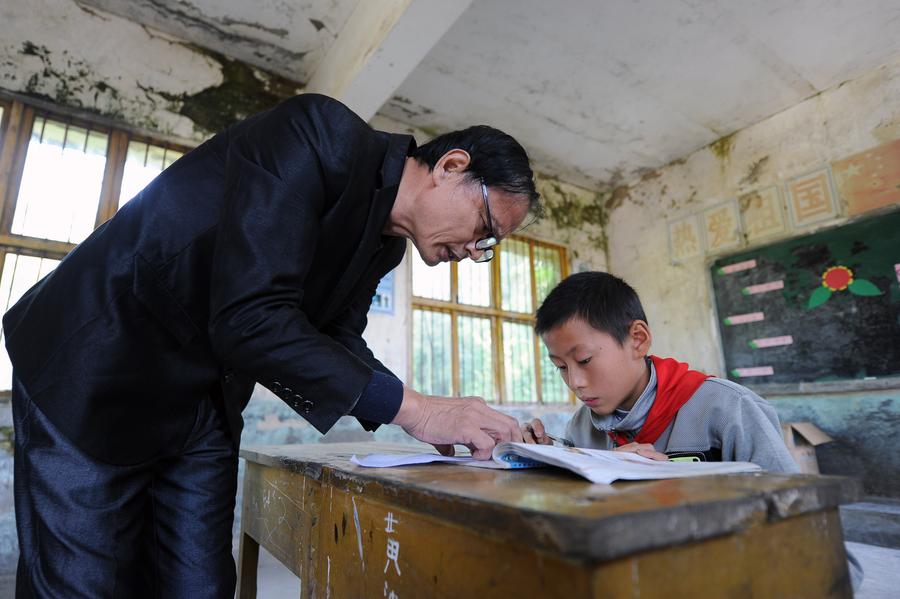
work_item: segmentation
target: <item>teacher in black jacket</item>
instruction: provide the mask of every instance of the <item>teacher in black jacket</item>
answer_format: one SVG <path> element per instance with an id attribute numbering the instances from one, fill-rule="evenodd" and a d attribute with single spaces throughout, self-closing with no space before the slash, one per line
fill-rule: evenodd
<path id="1" fill-rule="evenodd" d="M 71 253 L 4 316 L 3 325 L 14 370 L 15 501 L 20 551 L 17 597 L 232 597 L 235 581 L 231 539 L 241 415 L 256 381 L 267 387 L 323 433 L 345 414 L 356 416 L 368 430 L 389 422 L 448 453 L 454 443 L 469 445 L 477 457 L 486 458 L 497 441 L 522 439 L 515 419 L 488 408 L 480 398 L 429 398 L 404 385 L 372 355 L 361 336 L 377 281 L 400 262 L 409 238 L 426 262 L 491 258 L 493 245 L 518 227 L 538 200 L 525 150 L 510 136 L 484 125 L 444 135 L 417 149 L 412 137 L 375 131 L 336 100 L 310 93 L 290 99 L 217 135 L 173 164 Z"/>

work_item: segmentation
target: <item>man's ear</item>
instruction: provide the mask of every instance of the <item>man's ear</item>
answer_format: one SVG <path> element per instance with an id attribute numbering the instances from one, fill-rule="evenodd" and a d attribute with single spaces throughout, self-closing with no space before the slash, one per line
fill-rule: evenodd
<path id="1" fill-rule="evenodd" d="M 434 181 L 436 185 L 442 180 L 454 174 L 458 174 L 463 172 L 467 169 L 471 162 L 471 157 L 465 150 L 459 149 L 451 149 L 442 156 L 437 162 L 433 171 L 433 175 L 439 180 Z"/>
<path id="2" fill-rule="evenodd" d="M 629 330 L 629 338 L 634 357 L 639 358 L 645 358 L 649 353 L 652 342 L 652 336 L 648 324 L 642 320 L 633 321 Z"/>

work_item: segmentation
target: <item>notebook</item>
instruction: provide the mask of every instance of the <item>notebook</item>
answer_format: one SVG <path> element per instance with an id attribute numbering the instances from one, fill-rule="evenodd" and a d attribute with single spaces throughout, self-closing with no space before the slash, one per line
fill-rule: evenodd
<path id="1" fill-rule="evenodd" d="M 360 457 L 354 455 L 351 459 L 352 463 L 365 467 L 384 468 L 433 463 L 448 463 L 471 467 L 498 469 L 524 469 L 551 466 L 567 469 L 594 483 L 608 484 L 618 480 L 642 480 L 676 478 L 710 475 L 755 472 L 762 470 L 758 465 L 748 462 L 676 462 L 655 460 L 628 452 L 504 442 L 494 447 L 491 460 L 477 460 L 469 456 L 444 456 L 437 454 L 372 454 Z"/>

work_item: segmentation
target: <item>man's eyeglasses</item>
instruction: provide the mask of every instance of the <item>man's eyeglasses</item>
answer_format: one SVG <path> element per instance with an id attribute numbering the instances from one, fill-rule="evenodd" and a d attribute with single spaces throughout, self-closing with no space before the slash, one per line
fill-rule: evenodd
<path id="1" fill-rule="evenodd" d="M 478 240 L 475 245 L 475 248 L 483 253 L 474 261 L 478 263 L 488 262 L 493 258 L 494 254 L 493 247 L 497 246 L 499 242 L 494 231 L 490 209 L 487 187 L 482 179 L 480 180 L 489 236 Z"/>

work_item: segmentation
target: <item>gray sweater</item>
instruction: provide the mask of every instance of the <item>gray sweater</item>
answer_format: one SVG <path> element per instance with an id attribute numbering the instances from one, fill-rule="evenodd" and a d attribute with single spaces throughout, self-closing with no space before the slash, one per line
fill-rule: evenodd
<path id="1" fill-rule="evenodd" d="M 675 418 L 653 445 L 657 450 L 669 454 L 684 452 L 720 453 L 721 461 L 750 461 L 769 471 L 789 473 L 799 472 L 782 439 L 777 415 L 769 403 L 745 387 L 724 379 L 710 378 L 702 384 L 687 403 L 682 406 Z M 618 410 L 607 416 L 596 415 L 586 406 L 581 406 L 575 413 L 567 426 L 566 435 L 576 446 L 601 449 L 612 449 L 616 446 L 606 431 L 617 430 L 631 440 L 643 425 L 656 396 L 657 380 L 654 365 L 648 361 L 651 375 L 647 386 L 630 411 Z"/>
<path id="2" fill-rule="evenodd" d="M 750 461 L 771 472 L 796 473 L 800 471 L 787 449 L 782 438 L 777 414 L 768 402 L 745 387 L 724 379 L 712 378 L 705 381 L 679 411 L 675 418 L 654 444 L 656 450 L 669 454 L 681 452 L 707 452 L 720 449 L 722 461 Z M 632 440 L 644 423 L 656 396 L 657 380 L 654 365 L 648 359 L 651 375 L 647 386 L 630 411 L 618 410 L 607 416 L 596 415 L 586 406 L 580 406 L 567 425 L 566 437 L 580 447 L 612 450 L 616 445 L 605 431 L 616 429 Z M 854 591 L 858 590 L 864 577 L 863 569 L 857 558 L 847 549 L 849 570 Z"/>

